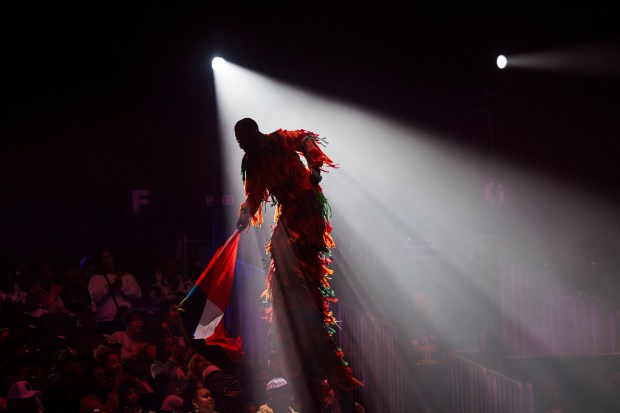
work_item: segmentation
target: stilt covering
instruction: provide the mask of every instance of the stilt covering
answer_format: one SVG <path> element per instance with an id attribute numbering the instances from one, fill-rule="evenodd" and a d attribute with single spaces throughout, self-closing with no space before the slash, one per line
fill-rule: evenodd
<path id="1" fill-rule="evenodd" d="M 326 379 L 337 389 L 348 392 L 362 385 L 354 376 L 333 336 L 337 322 L 330 308 L 331 304 L 337 302 L 337 298 L 329 283 L 333 272 L 328 267 L 331 261 L 330 249 L 335 246 L 330 234 L 332 229 L 329 220 L 329 206 L 320 186 L 310 180 L 312 167 L 321 171 L 323 166 L 338 167 L 323 152 L 319 146 L 322 141 L 316 134 L 305 130 L 289 131 L 279 130 L 271 134 L 263 136 L 259 150 L 246 154 L 241 165 L 247 199 L 241 206 L 240 214 L 245 213 L 252 215 L 252 225 L 260 225 L 262 221 L 262 210 L 268 201 L 277 207 L 271 239 L 265 249 L 271 258 L 264 298 L 272 306 L 266 309 L 266 316 L 272 323 L 274 349 L 282 354 L 287 374 L 295 386 L 297 395 L 316 402 L 319 397 L 322 380 Z M 307 166 L 301 160 L 299 154 L 304 154 Z"/>

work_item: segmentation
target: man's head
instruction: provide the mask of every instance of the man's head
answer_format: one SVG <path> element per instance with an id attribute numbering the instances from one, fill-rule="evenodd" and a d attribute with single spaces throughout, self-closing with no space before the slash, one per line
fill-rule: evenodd
<path id="1" fill-rule="evenodd" d="M 234 132 L 235 130 L 235 135 L 240 147 L 246 152 L 255 148 L 256 148 L 259 142 L 259 137 L 261 134 L 258 127 L 257 123 L 253 119 L 249 118 L 245 118 L 238 121 L 235 125 Z"/>
<path id="2" fill-rule="evenodd" d="M 125 326 L 127 331 L 136 334 L 140 334 L 142 331 L 144 323 L 144 315 L 141 310 L 137 309 L 129 309 L 123 315 L 122 320 Z"/>
<path id="3" fill-rule="evenodd" d="M 218 395 L 224 394 L 225 390 L 225 378 L 223 373 L 220 368 L 213 364 L 211 364 L 205 368 L 202 373 L 202 379 L 203 383 L 207 388 L 211 389 L 214 394 Z"/>
<path id="4" fill-rule="evenodd" d="M 84 371 L 84 366 L 81 358 L 75 349 L 68 347 L 57 352 L 54 357 L 54 365 L 55 371 L 62 374 L 66 374 L 79 376 L 83 375 Z"/>
<path id="5" fill-rule="evenodd" d="M 39 392 L 33 389 L 30 383 L 26 381 L 18 381 L 13 383 L 8 390 L 8 397 L 7 395 L 8 400 L 19 399 L 28 399 L 33 397 L 39 394 Z"/>
<path id="6" fill-rule="evenodd" d="M 279 406 L 284 406 L 288 405 L 291 400 L 291 396 L 292 396 L 290 387 L 288 383 L 285 379 L 280 377 L 281 378 L 275 378 L 269 381 L 266 386 L 266 393 L 269 400 L 270 405 Z"/>
<path id="7" fill-rule="evenodd" d="M 103 249 L 101 253 L 101 266 L 105 273 L 106 272 L 111 272 L 115 269 L 115 265 L 113 256 L 110 250 L 106 249 Z"/>
<path id="8" fill-rule="evenodd" d="M 53 264 L 48 262 L 45 262 L 41 267 L 39 277 L 40 281 L 45 285 L 50 285 L 54 282 L 55 278 L 55 274 Z"/>
<path id="9" fill-rule="evenodd" d="M 18 381 L 12 385 L 8 390 L 8 411 L 15 412 L 43 412 L 43 407 L 38 396 L 39 392 L 33 389 L 29 382 L 23 381 Z"/>
<path id="10" fill-rule="evenodd" d="M 95 365 L 90 367 L 90 369 L 87 375 L 86 386 L 88 390 L 93 392 L 101 396 L 107 397 L 108 393 L 112 390 L 113 386 L 113 375 L 106 371 L 105 367 L 101 365 Z"/>
<path id="11" fill-rule="evenodd" d="M 182 322 L 179 310 L 179 304 L 177 300 L 170 299 L 166 299 L 159 305 L 160 313 L 164 322 L 170 326 L 176 326 L 180 327 Z"/>

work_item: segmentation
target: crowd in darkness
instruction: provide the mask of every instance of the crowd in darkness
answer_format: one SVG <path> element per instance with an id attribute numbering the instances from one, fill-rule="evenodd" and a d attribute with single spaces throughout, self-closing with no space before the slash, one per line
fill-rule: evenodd
<path id="1" fill-rule="evenodd" d="M 193 285 L 192 279 L 180 271 L 179 263 L 171 257 L 154 267 L 153 276 L 145 281 L 117 267 L 112 250 L 105 249 L 96 257 L 85 257 L 61 270 L 50 260 L 3 260 L 0 293 L 0 380 L 0 412 L 151 412 L 186 412 L 255 413 L 282 397 L 290 402 L 295 411 L 304 411 L 290 396 L 285 373 L 282 369 L 278 354 L 271 354 L 266 364 L 244 359 L 242 348 L 224 348 L 193 339 L 188 332 L 178 305 Z M 324 412 L 337 412 L 333 392 L 325 382 Z"/>

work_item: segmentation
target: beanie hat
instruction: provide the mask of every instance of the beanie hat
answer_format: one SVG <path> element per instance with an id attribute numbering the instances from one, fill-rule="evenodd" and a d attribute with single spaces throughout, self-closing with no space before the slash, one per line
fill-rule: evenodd
<path id="1" fill-rule="evenodd" d="M 274 378 L 267 383 L 266 387 L 266 391 L 269 391 L 277 389 L 288 384 L 286 380 L 283 378 Z"/>

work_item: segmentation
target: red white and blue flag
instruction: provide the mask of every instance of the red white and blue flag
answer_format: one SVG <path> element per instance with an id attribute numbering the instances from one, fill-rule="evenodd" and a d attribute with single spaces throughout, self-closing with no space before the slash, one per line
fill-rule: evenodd
<path id="1" fill-rule="evenodd" d="M 236 259 L 239 239 L 241 232 L 237 230 L 217 251 L 192 288 L 181 302 L 180 307 L 184 305 L 197 288 L 205 294 L 206 302 L 199 321 L 194 333 L 194 339 L 216 339 L 213 333 L 224 334 L 223 326 L 215 330 L 221 322 L 229 302 L 233 285 Z"/>

